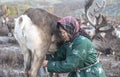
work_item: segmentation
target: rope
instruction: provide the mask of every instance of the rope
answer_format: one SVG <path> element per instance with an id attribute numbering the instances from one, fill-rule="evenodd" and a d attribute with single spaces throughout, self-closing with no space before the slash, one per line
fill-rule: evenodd
<path id="1" fill-rule="evenodd" d="M 99 60 L 98 59 L 96 63 L 95 61 L 95 63 L 90 65 L 86 67 L 84 67 L 76 71 L 77 77 L 80 77 L 80 74 L 79 74 L 81 70 L 84 70 L 93 66 L 97 64 L 98 62 L 99 64 Z"/>

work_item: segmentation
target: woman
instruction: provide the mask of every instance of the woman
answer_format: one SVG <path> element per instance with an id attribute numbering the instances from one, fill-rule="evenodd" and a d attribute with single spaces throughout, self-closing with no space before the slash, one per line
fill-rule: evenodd
<path id="1" fill-rule="evenodd" d="M 101 66 L 101 65 L 98 60 L 98 54 L 95 49 L 93 45 L 89 39 L 85 37 L 80 35 L 79 32 L 80 26 L 75 18 L 71 17 L 72 16 L 68 16 L 63 18 L 59 21 L 58 22 L 58 27 L 60 31 L 61 35 L 63 38 L 65 42 L 64 43 L 58 50 L 58 51 L 51 55 L 48 55 L 47 58 L 48 59 L 43 62 L 43 67 L 47 66 L 48 72 L 57 73 L 66 73 L 70 72 L 68 76 L 69 77 L 106 77 L 104 72 Z"/>

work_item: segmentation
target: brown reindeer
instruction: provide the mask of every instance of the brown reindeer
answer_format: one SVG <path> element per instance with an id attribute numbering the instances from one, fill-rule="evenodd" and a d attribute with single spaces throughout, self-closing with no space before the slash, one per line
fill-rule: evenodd
<path id="1" fill-rule="evenodd" d="M 90 2 L 89 0 L 87 4 L 86 2 L 85 9 L 85 13 L 86 19 L 90 25 L 87 27 L 91 27 L 95 29 L 93 30 L 96 31 L 92 34 L 94 34 L 92 38 L 93 43 L 94 43 L 97 50 L 102 51 L 114 51 L 115 53 L 116 59 L 119 60 L 120 60 L 120 50 L 119 52 L 120 48 L 120 28 L 119 30 L 120 26 L 119 25 L 120 23 L 114 23 L 114 20 L 113 22 L 109 19 L 108 21 L 108 18 L 103 15 L 102 16 L 101 10 L 104 9 L 105 5 L 105 1 L 103 0 L 103 2 L 100 7 L 97 2 L 96 4 L 98 8 L 98 9 L 96 12 L 96 8 L 92 14 L 89 10 L 91 6 L 92 5 L 94 0 L 90 0 Z M 97 13 L 97 16 L 96 14 Z"/>
<path id="2" fill-rule="evenodd" d="M 18 42 L 23 52 L 24 58 L 24 69 L 26 77 L 37 77 L 37 74 L 40 67 L 42 63 L 42 62 L 44 59 L 47 52 L 53 45 L 53 44 L 58 45 L 62 40 L 59 35 L 59 31 L 57 29 L 57 21 L 61 18 L 56 16 L 52 14 L 51 14 L 44 10 L 37 8 L 31 8 L 26 11 L 25 11 L 23 15 L 22 15 L 16 19 L 15 20 L 15 24 L 14 35 Z"/>

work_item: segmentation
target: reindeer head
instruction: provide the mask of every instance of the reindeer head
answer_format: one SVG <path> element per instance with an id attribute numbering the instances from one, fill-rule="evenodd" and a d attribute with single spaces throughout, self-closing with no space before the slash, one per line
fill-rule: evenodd
<path id="1" fill-rule="evenodd" d="M 106 0 L 102 0 L 101 3 L 97 3 L 96 1 L 95 5 L 96 4 L 94 8 L 91 9 L 95 9 L 91 12 L 90 13 L 90 8 L 92 5 L 94 1 L 95 0 L 90 0 L 86 3 L 85 8 L 85 16 L 88 24 L 89 23 L 90 24 L 89 27 L 92 26 L 92 28 L 96 31 L 92 31 L 94 35 L 92 35 L 92 40 L 98 36 L 101 38 L 103 38 L 106 33 L 108 32 L 112 32 L 114 29 L 112 25 L 108 24 L 107 17 L 103 15 L 102 14 L 103 9 L 104 9 L 106 4 Z"/>

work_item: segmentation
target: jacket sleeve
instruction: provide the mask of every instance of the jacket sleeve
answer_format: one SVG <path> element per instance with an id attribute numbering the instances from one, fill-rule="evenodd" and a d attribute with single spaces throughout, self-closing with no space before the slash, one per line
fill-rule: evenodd
<path id="1" fill-rule="evenodd" d="M 58 49 L 59 50 L 52 54 L 47 54 L 46 56 L 46 60 L 53 61 L 58 61 L 59 60 L 60 61 L 64 59 L 65 55 L 64 46 L 62 46 Z"/>
<path id="2" fill-rule="evenodd" d="M 66 50 L 70 52 L 66 54 L 68 55 L 64 61 L 49 61 L 47 67 L 48 71 L 51 72 L 61 73 L 65 73 L 73 71 L 75 71 L 78 67 L 79 66 L 83 67 L 83 62 L 86 55 L 86 53 L 82 47 L 84 46 L 82 45 L 86 45 L 84 47 L 87 45 L 80 43 L 76 43 L 70 51 L 70 47 L 69 49 L 68 47 L 69 50 Z"/>

